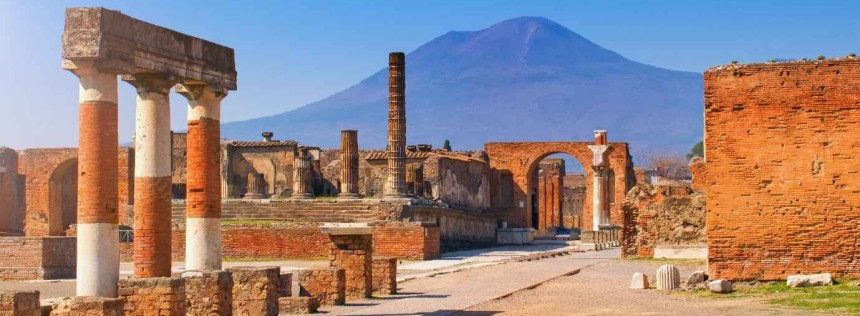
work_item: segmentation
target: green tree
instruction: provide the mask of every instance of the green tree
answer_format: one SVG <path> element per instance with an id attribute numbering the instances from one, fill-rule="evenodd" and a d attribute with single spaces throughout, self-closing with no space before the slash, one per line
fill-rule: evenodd
<path id="1" fill-rule="evenodd" d="M 444 142 L 443 147 L 446 151 L 452 151 L 451 149 L 450 142 L 447 138 Z"/>
<path id="2" fill-rule="evenodd" d="M 704 150 L 703 143 L 704 142 L 700 141 L 691 148 L 690 152 L 685 155 L 688 160 L 693 158 L 694 157 L 700 157 L 704 158 Z"/>

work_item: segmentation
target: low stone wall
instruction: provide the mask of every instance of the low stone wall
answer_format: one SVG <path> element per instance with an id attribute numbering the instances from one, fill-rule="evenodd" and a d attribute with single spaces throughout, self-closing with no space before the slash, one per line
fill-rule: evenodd
<path id="1" fill-rule="evenodd" d="M 279 313 L 278 306 L 280 275 L 280 270 L 276 267 L 235 267 L 227 270 L 232 274 L 233 284 L 232 295 L 233 315 L 276 315 Z"/>
<path id="2" fill-rule="evenodd" d="M 72 237 L 0 237 L 0 280 L 27 280 L 75 278 L 76 251 L 76 239 Z"/>
<path id="3" fill-rule="evenodd" d="M 346 289 L 345 270 L 337 268 L 307 268 L 309 269 L 297 270 L 292 272 L 298 282 L 300 290 L 299 296 L 308 296 L 316 298 L 322 305 L 343 305 L 345 302 L 345 293 Z"/>
<path id="4" fill-rule="evenodd" d="M 441 249 L 440 236 L 440 229 L 434 225 L 423 225 L 419 223 L 411 223 L 401 224 L 394 223 L 374 228 L 373 238 L 374 250 L 374 255 L 414 260 L 428 260 L 436 258 L 440 256 Z"/>
<path id="5" fill-rule="evenodd" d="M 404 207 L 399 217 L 413 222 L 436 223 L 440 230 L 441 247 L 443 252 L 471 248 L 487 247 L 495 244 L 496 238 L 497 218 L 489 213 L 471 212 L 454 209 L 427 206 L 413 205 Z"/>
<path id="6" fill-rule="evenodd" d="M 114 298 L 92 297 L 79 296 L 77 297 L 66 298 L 53 304 L 51 309 L 50 316 L 87 316 L 91 315 L 106 316 L 123 316 L 124 299 Z"/>
<path id="7" fill-rule="evenodd" d="M 188 301 L 187 311 L 188 315 L 229 315 L 232 310 L 232 289 L 233 285 L 232 276 L 227 271 L 187 271 L 181 274 L 185 282 L 185 287 L 186 297 Z"/>
<path id="8" fill-rule="evenodd" d="M 384 294 L 389 295 L 396 294 L 397 290 L 397 283 L 396 279 L 397 267 L 397 258 L 385 257 L 374 257 L 372 265 L 373 289 L 374 293 Z"/>
<path id="9" fill-rule="evenodd" d="M 0 315 L 7 315 L 11 316 L 24 315 L 41 315 L 40 309 L 39 292 L 37 291 L 0 291 Z"/>
<path id="10" fill-rule="evenodd" d="M 700 245 L 705 243 L 706 234 L 705 227 L 706 204 L 704 194 L 695 192 L 689 187 L 683 184 L 639 184 L 630 190 L 622 206 L 630 235 L 622 239 L 622 256 L 654 257 L 654 248 L 659 245 Z"/>
<path id="11" fill-rule="evenodd" d="M 123 309 L 125 316 L 172 315 L 186 315 L 186 300 L 185 283 L 182 278 L 173 278 L 161 277 L 159 278 L 128 278 L 120 279 L 118 286 L 119 297 L 124 300 Z"/>

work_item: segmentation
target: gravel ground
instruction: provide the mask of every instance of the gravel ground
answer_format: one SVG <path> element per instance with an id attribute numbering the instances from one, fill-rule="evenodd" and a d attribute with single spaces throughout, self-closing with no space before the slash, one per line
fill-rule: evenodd
<path id="1" fill-rule="evenodd" d="M 579 274 L 555 279 L 531 290 L 524 290 L 502 299 L 488 302 L 472 307 L 456 315 L 615 315 L 813 315 L 826 315 L 805 311 L 788 309 L 765 303 L 759 299 L 745 298 L 705 298 L 686 293 L 667 293 L 655 290 L 632 290 L 628 288 L 632 274 L 636 272 L 647 273 L 653 287 L 655 270 L 665 262 L 612 260 L 599 263 L 582 269 Z M 694 270 L 705 270 L 705 263 L 689 262 L 680 262 L 673 264 L 681 270 L 682 281 Z"/>

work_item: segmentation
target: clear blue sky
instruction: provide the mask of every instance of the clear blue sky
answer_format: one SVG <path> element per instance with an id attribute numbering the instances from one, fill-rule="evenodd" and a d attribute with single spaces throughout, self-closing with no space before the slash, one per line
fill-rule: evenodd
<path id="1" fill-rule="evenodd" d="M 348 87 L 385 66 L 389 51 L 411 51 L 435 37 L 452 30 L 479 30 L 505 19 L 521 16 L 542 16 L 558 22 L 602 46 L 615 51 L 633 60 L 669 69 L 701 72 L 709 67 L 737 60 L 742 62 L 763 61 L 773 58 L 813 58 L 818 55 L 841 56 L 853 51 L 860 53 L 860 26 L 856 18 L 860 1 L 484 1 L 201 1 L 26 1 L 0 0 L 0 144 L 15 148 L 77 146 L 77 85 L 75 76 L 60 69 L 60 50 L 65 6 L 101 6 L 122 11 L 134 17 L 235 48 L 240 88 L 225 99 L 222 117 L 224 121 L 234 121 L 283 112 L 320 99 Z M 120 139 L 127 142 L 133 134 L 135 94 L 128 84 L 120 83 Z M 173 129 L 185 130 L 185 101 L 174 93 L 172 97 Z"/>

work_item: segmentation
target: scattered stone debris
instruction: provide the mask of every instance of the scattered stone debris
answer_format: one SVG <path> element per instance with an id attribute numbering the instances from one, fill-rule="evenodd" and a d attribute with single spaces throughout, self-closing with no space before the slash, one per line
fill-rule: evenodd
<path id="1" fill-rule="evenodd" d="M 707 274 L 703 271 L 699 270 L 693 272 L 683 284 L 683 289 L 688 290 L 693 290 L 707 287 L 706 286 Z"/>
<path id="2" fill-rule="evenodd" d="M 801 287 L 809 287 L 830 285 L 834 284 L 830 273 L 823 273 L 821 274 L 799 275 L 792 275 L 788 276 L 787 281 L 787 285 L 794 288 Z"/>
<path id="3" fill-rule="evenodd" d="M 715 280 L 708 283 L 708 287 L 711 293 L 731 293 L 733 290 L 732 284 L 726 280 Z"/>
<path id="4" fill-rule="evenodd" d="M 650 287 L 647 275 L 638 272 L 633 274 L 630 286 L 630 289 L 647 289 Z"/>

